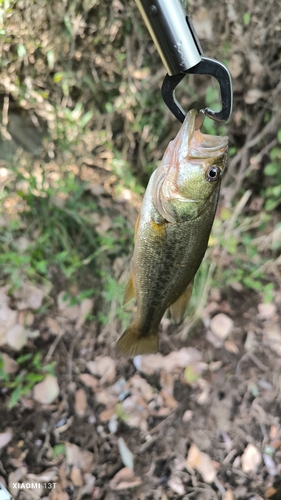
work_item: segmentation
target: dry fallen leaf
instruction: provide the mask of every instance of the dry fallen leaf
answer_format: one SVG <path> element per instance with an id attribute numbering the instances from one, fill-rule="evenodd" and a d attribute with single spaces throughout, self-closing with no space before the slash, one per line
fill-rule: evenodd
<path id="1" fill-rule="evenodd" d="M 0 449 L 4 448 L 11 440 L 13 436 L 12 430 L 9 427 L 4 433 L 0 433 Z"/>
<path id="2" fill-rule="evenodd" d="M 89 298 L 84 298 L 86 299 L 83 299 L 80 305 L 79 315 L 77 320 L 76 323 L 75 328 L 78 330 L 82 327 L 86 320 L 93 307 L 94 302 L 93 301 L 93 300 Z"/>
<path id="3" fill-rule="evenodd" d="M 169 392 L 164 389 L 163 388 L 160 392 L 161 397 L 162 396 L 164 404 L 169 408 L 173 409 L 174 408 L 178 405 L 178 403 L 175 399 Z"/>
<path id="4" fill-rule="evenodd" d="M 28 332 L 23 326 L 18 323 L 17 323 L 7 330 L 6 335 L 6 342 L 12 349 L 17 350 L 21 350 L 23 346 L 27 345 L 28 337 Z"/>
<path id="5" fill-rule="evenodd" d="M 244 98 L 244 101 L 248 104 L 255 104 L 264 94 L 261 90 L 257 88 L 253 88 L 248 90 Z"/>
<path id="6" fill-rule="evenodd" d="M 208 40 L 212 40 L 213 38 L 213 25 L 210 13 L 206 8 L 202 7 L 200 7 L 196 14 L 192 19 L 193 24 L 199 39 L 204 38 Z"/>
<path id="7" fill-rule="evenodd" d="M 241 457 L 241 461 L 242 467 L 243 472 L 247 473 L 256 471 L 261 462 L 262 458 L 261 454 L 257 447 L 250 443 L 251 444 L 248 444 L 244 451 L 244 452 Z"/>
<path id="8" fill-rule="evenodd" d="M 111 418 L 115 415 L 116 415 L 116 411 L 115 407 L 111 408 L 108 408 L 102 411 L 99 415 L 99 420 L 104 423 L 110 421 Z"/>
<path id="9" fill-rule="evenodd" d="M 271 425 L 270 430 L 270 439 L 273 440 L 277 438 L 279 430 L 279 427 L 275 425 Z"/>
<path id="10" fill-rule="evenodd" d="M 87 408 L 87 397 L 85 392 L 84 389 L 81 388 L 77 390 L 75 394 L 75 410 L 77 414 L 77 415 L 82 416 L 84 415 Z"/>
<path id="11" fill-rule="evenodd" d="M 53 335 L 61 335 L 62 331 L 62 329 L 60 325 L 57 320 L 51 317 L 47 317 L 46 321 L 46 325 L 50 331 Z"/>
<path id="12" fill-rule="evenodd" d="M 157 371 L 164 370 L 169 373 L 173 372 L 177 369 L 184 368 L 193 361 L 199 361 L 202 357 L 200 352 L 194 348 L 191 347 L 187 348 L 182 348 L 177 351 L 173 351 L 166 356 L 162 356 L 160 353 L 149 355 L 136 356 L 133 361 L 136 369 L 148 375 L 150 375 Z"/>
<path id="13" fill-rule="evenodd" d="M 171 489 L 172 491 L 181 496 L 184 495 L 185 491 L 185 489 L 181 480 L 180 477 L 176 476 L 172 476 L 169 480 L 167 484 Z"/>
<path id="14" fill-rule="evenodd" d="M 63 486 L 59 483 L 58 483 L 55 488 L 52 489 L 49 498 L 49 500 L 69 500 L 69 496 L 67 492 L 63 490 Z"/>
<path id="15" fill-rule="evenodd" d="M 229 69 L 229 70 L 231 73 L 232 78 L 235 79 L 239 77 L 243 70 L 243 59 L 241 55 L 239 54 L 234 53 L 231 57 L 228 65 Z"/>
<path id="16" fill-rule="evenodd" d="M 101 390 L 97 392 L 96 391 L 95 397 L 96 401 L 98 404 L 102 404 L 108 407 L 112 407 L 117 404 L 119 400 L 117 395 L 116 395 L 111 392 L 112 386 L 107 389 Z"/>
<path id="17" fill-rule="evenodd" d="M 16 323 L 18 314 L 17 311 L 12 310 L 8 305 L 10 299 L 7 295 L 7 287 L 1 287 L 0 290 L 0 345 L 6 344 L 6 331 L 10 328 Z"/>
<path id="18" fill-rule="evenodd" d="M 79 487 L 83 486 L 83 477 L 81 471 L 78 467 L 74 466 L 73 466 L 71 471 L 70 478 L 72 482 L 75 487 Z"/>
<path id="19" fill-rule="evenodd" d="M 281 356 L 281 329 L 279 325 L 272 324 L 272 325 L 265 326 L 263 332 L 263 342 L 268 345 L 271 349 L 273 351 L 279 356 Z"/>
<path id="20" fill-rule="evenodd" d="M 108 384 L 112 383 L 115 379 L 116 375 L 115 361 L 108 356 L 102 356 L 97 358 L 93 361 L 89 361 L 86 366 L 92 374 L 100 377 L 100 384 Z"/>
<path id="21" fill-rule="evenodd" d="M 234 496 L 232 491 L 228 489 L 227 491 L 226 489 L 225 496 L 224 494 L 223 500 L 234 500 Z"/>
<path id="22" fill-rule="evenodd" d="M 215 335 L 213 334 L 211 330 L 207 330 L 206 337 L 207 340 L 217 349 L 222 348 L 223 346 L 223 341 Z"/>
<path id="23" fill-rule="evenodd" d="M 135 476 L 134 471 L 130 468 L 126 467 L 117 472 L 117 473 L 112 479 L 109 484 L 111 489 L 115 491 L 131 488 L 139 486 L 142 482 L 140 478 Z"/>
<path id="24" fill-rule="evenodd" d="M 18 493 L 18 489 L 13 487 L 13 485 L 17 483 L 23 479 L 26 476 L 27 472 L 27 467 L 25 466 L 24 466 L 17 468 L 17 469 L 9 474 L 8 481 L 8 488 L 10 493 L 13 494 L 14 497 L 16 497 Z"/>
<path id="25" fill-rule="evenodd" d="M 85 484 L 84 485 L 80 491 L 80 498 L 84 498 L 99 499 L 100 497 L 100 492 L 101 488 L 97 487 L 93 487 L 96 481 L 96 477 L 89 473 L 84 473 L 83 476 Z M 97 495 L 94 494 L 97 493 Z"/>
<path id="26" fill-rule="evenodd" d="M 182 417 L 182 421 L 184 422 L 188 422 L 192 420 L 193 416 L 193 411 L 191 410 L 186 410 Z"/>
<path id="27" fill-rule="evenodd" d="M 233 329 L 234 325 L 233 320 L 225 314 L 223 313 L 219 313 L 211 319 L 210 326 L 212 333 L 221 340 L 224 340 L 229 336 Z"/>
<path id="28" fill-rule="evenodd" d="M 58 308 L 62 316 L 63 316 L 70 321 L 73 322 L 77 320 L 79 316 L 80 310 L 79 305 L 70 305 L 70 299 L 65 297 L 67 297 L 67 292 L 63 291 L 58 295 Z"/>
<path id="29" fill-rule="evenodd" d="M 7 354 L 3 352 L 1 354 L 3 361 L 3 371 L 7 374 L 12 374 L 17 372 L 19 368 L 19 364 L 12 358 Z"/>
<path id="30" fill-rule="evenodd" d="M 276 304 L 272 303 L 266 303 L 268 304 L 261 303 L 259 305 L 258 303 L 258 308 L 259 312 L 258 317 L 261 319 L 270 319 L 276 312 Z"/>
<path id="31" fill-rule="evenodd" d="M 56 399 L 59 394 L 59 388 L 57 378 L 51 375 L 47 375 L 43 381 L 35 385 L 33 389 L 33 398 L 38 402 L 44 404 L 50 404 Z"/>
<path id="32" fill-rule="evenodd" d="M 68 465 L 76 467 L 80 469 L 84 472 L 90 472 L 91 470 L 94 458 L 94 454 L 87 450 L 79 448 L 78 446 L 72 443 L 65 443 L 66 447 L 66 460 Z"/>
<path id="33" fill-rule="evenodd" d="M 265 499 L 269 499 L 276 495 L 277 491 L 277 489 L 273 487 L 270 487 L 266 489 L 265 495 Z"/>
<path id="34" fill-rule="evenodd" d="M 98 379 L 95 377 L 87 373 L 84 373 L 79 375 L 79 380 L 86 386 L 92 389 L 93 392 L 96 392 L 98 388 Z"/>
<path id="35" fill-rule="evenodd" d="M 148 403 L 153 397 L 154 393 L 150 384 L 143 378 L 140 375 L 136 374 L 130 379 L 129 384 L 132 392 L 136 392 L 141 394 Z"/>
<path id="36" fill-rule="evenodd" d="M 189 449 L 187 460 L 187 466 L 198 471 L 201 475 L 203 479 L 206 483 L 212 483 L 216 477 L 216 470 L 209 455 L 200 451 L 198 447 L 194 444 L 192 444 Z"/>
<path id="37" fill-rule="evenodd" d="M 134 468 L 134 458 L 133 454 L 129 449 L 124 440 L 122 437 L 119 437 L 118 440 L 118 446 L 120 455 L 124 466 L 129 468 L 132 469 Z"/>
<path id="38" fill-rule="evenodd" d="M 227 340 L 224 343 L 224 345 L 227 351 L 232 353 L 236 355 L 239 354 L 239 349 L 237 345 L 233 341 Z"/>
<path id="39" fill-rule="evenodd" d="M 35 310 L 40 308 L 42 304 L 43 299 L 46 293 L 46 291 L 40 288 L 28 283 L 24 283 L 18 291 L 17 289 L 14 293 L 15 298 L 18 300 L 17 307 L 18 310 L 33 309 Z"/>
<path id="40" fill-rule="evenodd" d="M 127 415 L 126 420 L 126 424 L 132 427 L 140 428 L 142 431 L 146 432 L 148 428 L 148 424 L 147 420 L 149 416 L 149 412 L 148 410 L 146 401 L 140 396 L 135 394 L 126 398 L 122 403 L 122 407 L 126 415 Z"/>
<path id="41" fill-rule="evenodd" d="M 98 234 L 105 234 L 112 226 L 112 220 L 109 216 L 105 215 L 101 217 L 99 217 L 99 223 L 95 228 Z"/>

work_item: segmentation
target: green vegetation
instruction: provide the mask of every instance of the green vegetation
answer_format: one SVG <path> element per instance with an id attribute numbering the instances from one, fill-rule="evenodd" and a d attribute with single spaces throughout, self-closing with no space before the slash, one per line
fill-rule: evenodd
<path id="1" fill-rule="evenodd" d="M 29 393 L 35 384 L 42 381 L 47 374 L 54 375 L 55 373 L 55 363 L 53 362 L 43 365 L 41 359 L 42 355 L 39 351 L 34 355 L 31 353 L 22 354 L 15 359 L 19 366 L 19 372 L 15 375 L 7 374 L 4 370 L 4 362 L 0 352 L 0 381 L 3 386 L 11 391 L 9 404 L 9 408 L 12 409 L 21 397 Z"/>

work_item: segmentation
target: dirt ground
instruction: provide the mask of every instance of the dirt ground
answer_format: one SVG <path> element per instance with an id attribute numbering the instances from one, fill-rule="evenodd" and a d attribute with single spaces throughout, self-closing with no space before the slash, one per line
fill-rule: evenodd
<path id="1" fill-rule="evenodd" d="M 45 352 L 52 348 L 52 357 L 57 363 L 59 394 L 51 404 L 44 404 L 44 395 L 41 404 L 29 394 L 11 410 L 7 410 L 5 389 L 1 393 L 1 431 L 10 433 L 9 443 L 1 449 L 1 480 L 17 499 L 46 497 L 61 500 L 85 498 L 102 499 L 222 499 L 281 499 L 280 473 L 281 469 L 280 388 L 280 306 L 259 304 L 258 297 L 248 293 L 238 292 L 230 288 L 225 296 L 211 296 L 207 306 L 204 325 L 201 321 L 186 341 L 180 341 L 180 334 L 173 336 L 174 327 L 166 317 L 161 323 L 160 355 L 140 356 L 133 360 L 115 359 L 113 346 L 106 331 L 98 334 L 90 324 L 77 330 L 68 314 L 60 314 L 52 318 L 34 317 L 41 334 L 34 344 Z M 211 317 L 232 319 L 226 339 L 226 327 L 214 326 Z M 28 489 L 29 483 L 40 484 L 40 489 Z M 23 489 L 13 488 L 13 482 L 28 486 Z M 64 334 L 58 334 L 55 330 L 64 324 Z M 133 470 L 129 467 L 133 459 Z"/>

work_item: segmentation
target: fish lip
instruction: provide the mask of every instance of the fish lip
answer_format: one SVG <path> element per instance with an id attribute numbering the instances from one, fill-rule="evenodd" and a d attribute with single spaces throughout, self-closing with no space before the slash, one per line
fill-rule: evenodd
<path id="1" fill-rule="evenodd" d="M 198 115 L 197 111 L 194 108 L 187 113 L 186 117 L 182 126 L 182 134 L 183 144 L 187 145 L 189 147 L 191 141 L 195 131 L 195 125 L 196 119 Z"/>
<path id="2" fill-rule="evenodd" d="M 188 157 L 194 159 L 204 159 L 222 156 L 226 151 L 228 144 L 228 136 L 216 136 L 208 134 L 202 134 L 200 129 L 196 130 L 196 120 L 198 113 L 195 109 L 191 109 L 187 114 L 182 126 L 176 139 L 179 145 L 179 159 L 185 159 Z M 176 143 L 175 148 L 176 150 Z"/>

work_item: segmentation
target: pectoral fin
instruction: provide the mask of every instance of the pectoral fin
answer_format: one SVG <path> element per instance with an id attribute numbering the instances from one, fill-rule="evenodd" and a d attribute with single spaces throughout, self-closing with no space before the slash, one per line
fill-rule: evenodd
<path id="1" fill-rule="evenodd" d="M 134 286 L 133 276 L 132 271 L 129 278 L 129 279 L 124 292 L 123 303 L 124 306 L 134 298 L 136 297 L 136 294 Z"/>
<path id="2" fill-rule="evenodd" d="M 140 214 L 139 214 L 136 221 L 135 226 L 134 239 L 134 243 L 136 243 L 136 240 L 139 227 L 140 221 Z"/>
<path id="3" fill-rule="evenodd" d="M 183 317 L 188 303 L 192 293 L 193 284 L 193 280 L 187 287 L 177 300 L 170 306 L 170 310 L 173 321 L 177 324 L 180 323 Z"/>

